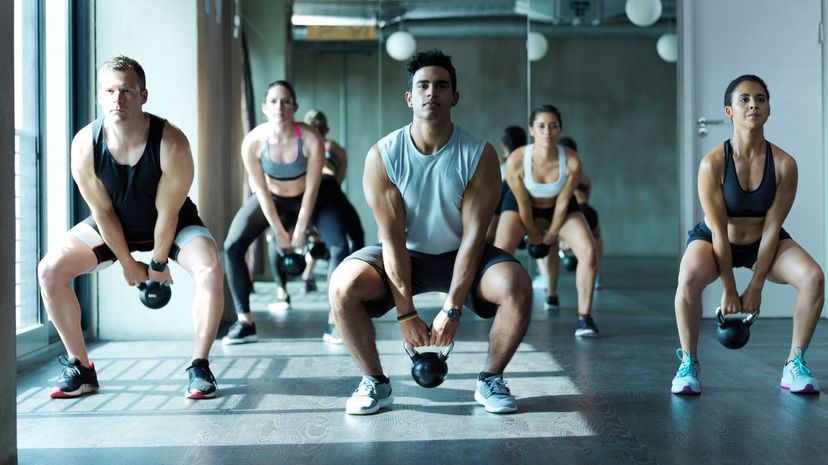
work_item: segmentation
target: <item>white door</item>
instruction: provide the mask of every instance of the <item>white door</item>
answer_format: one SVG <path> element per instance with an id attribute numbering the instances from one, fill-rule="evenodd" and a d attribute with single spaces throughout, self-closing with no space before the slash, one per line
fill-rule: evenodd
<path id="1" fill-rule="evenodd" d="M 731 136 L 731 127 L 723 112 L 724 89 L 732 79 L 743 74 L 756 74 L 766 81 L 770 94 L 771 114 L 765 132 L 768 139 L 794 156 L 799 167 L 799 181 L 796 199 L 783 227 L 825 268 L 825 156 L 823 144 L 823 56 L 820 26 L 823 13 L 820 0 L 798 0 L 795 8 L 791 3 L 774 0 L 737 0 L 715 1 L 681 0 L 680 63 L 680 131 L 682 219 L 684 232 L 702 219 L 696 186 L 696 174 L 701 156 Z M 762 316 L 790 316 L 795 294 L 791 287 L 766 283 L 763 294 Z M 704 316 L 711 317 L 721 298 L 721 284 L 717 281 L 704 292 Z M 741 293 L 750 278 L 750 270 L 736 269 L 737 284 Z M 702 128 L 699 118 L 705 118 L 708 123 Z"/>

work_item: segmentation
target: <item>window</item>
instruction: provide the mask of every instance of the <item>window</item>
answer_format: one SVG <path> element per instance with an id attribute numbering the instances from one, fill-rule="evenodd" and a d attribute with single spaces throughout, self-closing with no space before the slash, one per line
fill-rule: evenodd
<path id="1" fill-rule="evenodd" d="M 36 268 L 39 255 L 38 160 L 39 107 L 38 38 L 38 2 L 23 0 L 14 0 L 14 66 L 15 112 L 15 281 L 16 327 L 18 332 L 41 323 Z"/>

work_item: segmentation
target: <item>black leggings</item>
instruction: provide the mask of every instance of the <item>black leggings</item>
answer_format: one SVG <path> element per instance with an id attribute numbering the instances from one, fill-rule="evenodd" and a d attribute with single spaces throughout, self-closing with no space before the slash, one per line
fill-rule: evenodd
<path id="1" fill-rule="evenodd" d="M 237 313 L 250 313 L 249 297 L 252 290 L 252 282 L 245 260 L 245 255 L 251 243 L 267 229 L 269 225 L 260 206 L 256 195 L 251 195 L 236 214 L 232 221 L 224 243 L 225 259 L 225 267 L 229 286 Z M 337 265 L 347 256 L 348 248 L 343 223 L 337 208 L 331 200 L 334 194 L 330 192 L 330 188 L 320 186 L 319 192 L 311 223 L 320 233 L 327 245 L 331 256 L 328 269 L 328 279 Z M 295 224 L 301 204 L 302 196 L 286 198 L 271 194 L 283 224 L 287 229 Z"/>
<path id="2" fill-rule="evenodd" d="M 360 250 L 365 246 L 364 233 L 359 216 L 354 207 L 342 191 L 340 185 L 333 176 L 325 174 L 322 178 L 319 192 L 328 192 L 332 195 L 329 200 L 335 207 L 340 216 L 347 235 L 351 242 L 350 251 Z M 280 259 L 281 255 L 280 249 L 270 241 L 274 238 L 268 234 L 267 254 L 275 282 L 278 286 L 285 288 L 287 281 L 287 273 Z"/>
<path id="3" fill-rule="evenodd" d="M 329 175 L 323 175 L 322 180 L 322 184 L 328 184 L 328 188 L 332 195 L 331 201 L 339 212 L 347 234 L 350 239 L 352 252 L 361 249 L 365 246 L 365 234 L 358 214 L 354 207 L 342 190 L 341 187 L 334 177 Z"/>

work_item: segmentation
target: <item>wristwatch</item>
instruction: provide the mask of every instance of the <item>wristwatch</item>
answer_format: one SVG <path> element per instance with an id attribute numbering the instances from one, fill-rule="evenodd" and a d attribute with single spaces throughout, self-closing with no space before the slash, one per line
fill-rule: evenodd
<path id="1" fill-rule="evenodd" d="M 443 308 L 441 311 L 447 315 L 448 319 L 454 321 L 458 321 L 461 319 L 462 315 L 462 311 L 456 308 L 452 307 L 450 308 Z"/>
<path id="2" fill-rule="evenodd" d="M 156 259 L 151 259 L 150 264 L 150 269 L 151 269 L 156 272 L 164 272 L 167 268 L 167 262 L 161 262 L 154 260 Z"/>

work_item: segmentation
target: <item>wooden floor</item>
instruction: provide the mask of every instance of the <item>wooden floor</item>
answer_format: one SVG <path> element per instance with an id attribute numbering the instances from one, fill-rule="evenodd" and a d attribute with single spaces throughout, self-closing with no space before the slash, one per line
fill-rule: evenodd
<path id="1" fill-rule="evenodd" d="M 751 342 L 741 351 L 730 351 L 717 345 L 713 321 L 704 321 L 700 352 L 703 393 L 699 398 L 672 397 L 668 389 L 678 364 L 674 352 L 678 345 L 672 307 L 677 262 L 670 259 L 610 259 L 602 272 L 603 290 L 596 294 L 595 319 L 603 334 L 600 340 L 578 340 L 573 337 L 575 318 L 574 276 L 567 272 L 561 277 L 561 311 L 552 315 L 541 308 L 543 294 L 538 293 L 529 332 L 504 376 L 518 401 L 519 413 L 501 416 L 489 414 L 473 401 L 476 377 L 484 362 L 488 321 L 465 317 L 449 365 L 449 379 L 437 389 L 422 389 L 411 380 L 396 321 L 390 316 L 376 322 L 382 359 L 393 384 L 395 399 L 392 408 L 374 416 L 355 417 L 344 414 L 344 403 L 360 379 L 355 365 L 345 348 L 322 343 L 321 336 L 327 310 L 323 293 L 302 296 L 292 285 L 293 309 L 268 314 L 273 284 L 257 283 L 253 301 L 261 342 L 251 345 L 213 348 L 211 362 L 221 393 L 215 400 L 190 401 L 182 397 L 191 342 L 96 343 L 91 350 L 101 384 L 100 393 L 77 400 L 50 400 L 47 395 L 59 368 L 55 361 L 19 375 L 17 396 L 19 464 L 27 464 L 505 464 L 828 464 L 824 447 L 828 408 L 822 396 L 794 396 L 778 387 L 792 325 L 789 319 L 761 319 L 753 326 Z M 815 375 L 828 384 L 828 347 L 824 328 L 820 329 L 807 355 Z M 422 308 L 440 306 L 438 296 L 428 295 L 419 300 Z"/>

